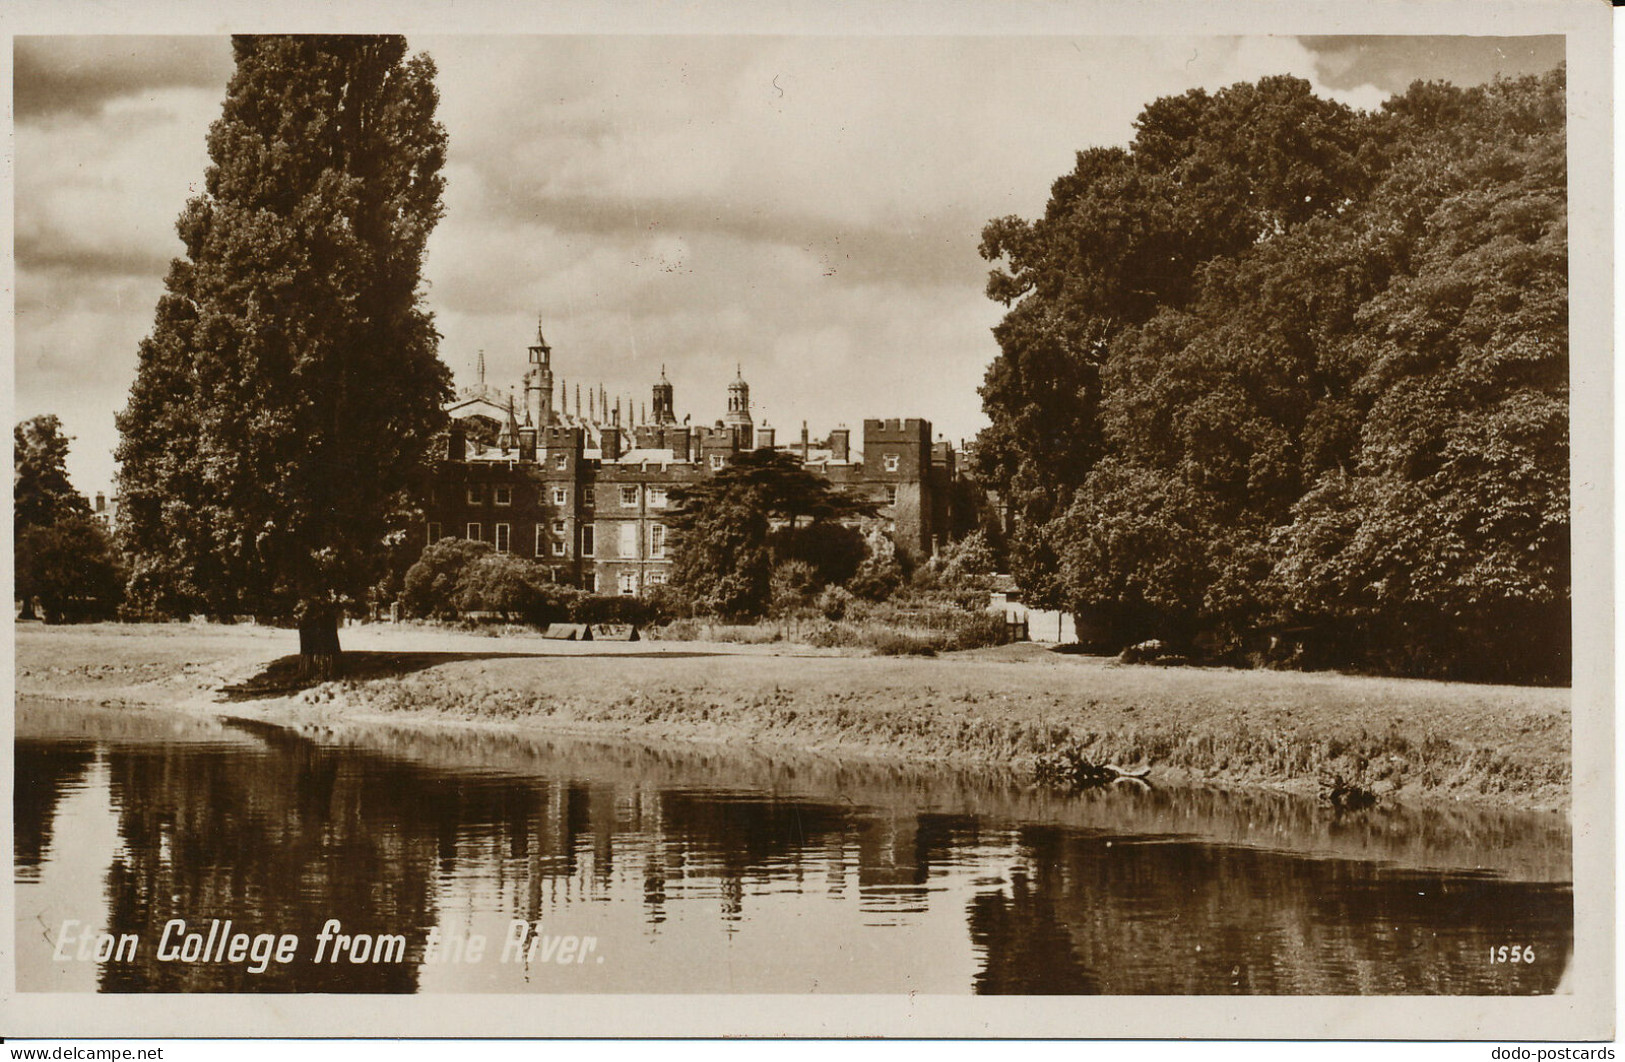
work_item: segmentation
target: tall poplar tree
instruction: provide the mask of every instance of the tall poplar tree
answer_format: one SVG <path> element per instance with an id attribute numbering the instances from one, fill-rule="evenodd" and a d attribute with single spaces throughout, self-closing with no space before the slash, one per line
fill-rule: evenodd
<path id="1" fill-rule="evenodd" d="M 422 305 L 421 264 L 427 239 L 441 216 L 446 137 L 435 117 L 434 65 L 396 36 L 240 36 L 232 40 L 236 65 L 220 117 L 210 129 L 204 191 L 189 201 L 176 224 L 187 254 L 173 261 L 127 407 L 120 416 L 120 533 L 133 561 L 131 593 L 151 609 L 247 612 L 297 624 L 306 671 L 327 677 L 339 670 L 339 617 L 371 581 L 443 417 L 450 375 L 438 358 L 432 316 Z"/>

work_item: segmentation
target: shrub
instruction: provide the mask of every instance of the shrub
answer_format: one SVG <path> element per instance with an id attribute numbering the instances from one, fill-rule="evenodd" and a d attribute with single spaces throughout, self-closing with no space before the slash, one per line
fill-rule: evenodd
<path id="1" fill-rule="evenodd" d="M 965 650 L 1005 644 L 1010 639 L 1009 628 L 1001 614 L 980 611 L 970 613 L 960 620 L 954 632 L 954 650 Z"/>
<path id="2" fill-rule="evenodd" d="M 841 586 L 827 586 L 818 595 L 814 604 L 819 613 L 829 620 L 838 620 L 843 619 L 856 600 L 852 592 Z"/>
<path id="3" fill-rule="evenodd" d="M 403 605 L 409 616 L 454 619 L 458 616 L 457 592 L 465 569 L 470 563 L 492 552 L 490 544 L 447 537 L 427 546 L 415 564 L 407 571 L 404 581 Z"/>
<path id="4" fill-rule="evenodd" d="M 855 575 L 869 553 L 864 534 L 857 529 L 829 520 L 820 520 L 806 526 L 793 529 L 783 528 L 772 535 L 771 544 L 775 558 L 780 562 L 801 562 L 811 569 L 814 588 L 828 584 L 845 582 Z"/>
<path id="5" fill-rule="evenodd" d="M 510 554 L 487 553 L 473 559 L 461 569 L 453 597 L 457 610 L 463 614 L 478 612 L 495 613 L 507 619 L 522 618 L 528 622 L 544 624 L 563 620 L 568 608 L 567 591 L 552 585 L 546 569 Z"/>
<path id="6" fill-rule="evenodd" d="M 573 592 L 569 607 L 568 619 L 572 622 L 589 624 L 618 623 L 647 626 L 656 621 L 656 613 L 650 602 L 633 596 L 595 595 Z"/>
<path id="7" fill-rule="evenodd" d="M 28 588 L 41 605 L 47 623 L 68 623 L 112 618 L 118 611 L 123 597 L 124 575 L 121 561 L 104 527 L 91 515 L 70 513 L 47 525 L 23 528 L 17 538 L 14 557 L 19 574 L 25 572 Z"/>
<path id="8" fill-rule="evenodd" d="M 774 568 L 771 580 L 771 615 L 782 616 L 808 606 L 821 585 L 816 568 L 804 561 L 792 560 L 781 563 Z"/>
<path id="9" fill-rule="evenodd" d="M 664 584 L 653 587 L 645 594 L 644 601 L 653 623 L 671 623 L 693 617 L 695 610 L 693 599 L 681 589 L 670 584 Z"/>

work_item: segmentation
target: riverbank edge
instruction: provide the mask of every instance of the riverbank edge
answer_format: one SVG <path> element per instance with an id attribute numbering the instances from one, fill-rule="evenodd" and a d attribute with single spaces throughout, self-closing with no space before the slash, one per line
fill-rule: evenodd
<path id="1" fill-rule="evenodd" d="M 1028 781 L 1037 755 L 1058 748 L 1074 748 L 1093 762 L 1148 767 L 1156 786 L 1272 791 L 1314 797 L 1335 777 L 1368 785 L 1380 801 L 1415 808 L 1450 805 L 1570 815 L 1567 763 L 1538 771 L 1481 747 L 1430 747 L 1380 733 L 1353 740 L 1326 733 L 1260 734 L 1232 726 L 1222 741 L 1211 728 L 1147 734 L 1131 726 L 1102 734 L 1083 720 L 992 719 L 814 702 L 816 698 L 784 690 L 778 697 L 727 703 L 695 691 L 634 692 L 592 700 L 550 697 L 535 690 L 460 680 L 454 688 L 434 681 L 431 668 L 427 676 L 340 680 L 282 694 L 235 701 L 221 699 L 228 682 L 183 692 L 143 685 L 116 689 L 64 691 L 17 686 L 18 696 L 112 707 L 124 706 L 252 718 L 294 729 L 379 726 L 462 727 L 612 740 L 654 746 L 675 742 L 690 746 L 873 761 L 918 767 L 940 765 Z M 1440 763 L 1414 762 L 1415 755 L 1432 753 Z M 1374 777 L 1368 764 L 1382 759 L 1382 777 Z"/>

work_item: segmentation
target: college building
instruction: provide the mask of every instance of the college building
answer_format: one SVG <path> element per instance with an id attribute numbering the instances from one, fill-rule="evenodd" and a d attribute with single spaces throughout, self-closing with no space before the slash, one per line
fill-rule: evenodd
<path id="1" fill-rule="evenodd" d="M 601 387 L 588 387 L 585 408 L 580 383 L 571 395 L 562 380 L 556 389 L 551 353 L 539 324 L 523 383 L 523 398 L 486 386 L 482 353 L 477 384 L 462 391 L 448 409 L 451 419 L 439 472 L 426 497 L 425 545 L 447 536 L 477 540 L 548 566 L 557 582 L 604 594 L 638 595 L 667 581 L 671 564 L 667 519 L 673 505 L 672 489 L 696 483 L 728 466 L 742 452 L 758 448 L 788 452 L 840 490 L 876 503 L 897 547 L 919 559 L 947 544 L 953 525 L 951 486 L 957 477 L 956 453 L 950 442 L 933 439 L 931 422 L 919 418 L 865 419 L 857 446 L 845 425 L 813 440 L 804 421 L 797 438 L 779 439 L 776 428 L 752 420 L 749 386 L 739 371 L 727 390 L 725 415 L 708 426 L 677 417 L 673 386 L 663 370 L 647 404 L 611 399 Z"/>

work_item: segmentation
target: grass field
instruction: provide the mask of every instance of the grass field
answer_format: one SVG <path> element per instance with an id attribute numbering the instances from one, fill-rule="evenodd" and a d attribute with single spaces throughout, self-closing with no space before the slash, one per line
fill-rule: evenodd
<path id="1" fill-rule="evenodd" d="M 105 702 L 168 705 L 275 717 L 459 721 L 629 736 L 654 743 L 682 740 L 1023 770 L 1042 752 L 1073 746 L 1094 762 L 1149 766 L 1158 781 L 1313 791 L 1336 775 L 1369 787 L 1387 799 L 1414 803 L 1449 800 L 1535 809 L 1567 809 L 1570 778 L 1570 691 L 1301 673 L 1123 666 L 1020 644 L 924 659 L 862 656 L 795 646 L 669 642 L 607 643 L 544 642 L 533 634 L 489 637 L 423 628 L 378 626 L 345 629 L 351 678 L 303 690 L 281 682 L 296 640 L 292 632 L 203 625 L 48 627 L 32 624 L 16 627 L 18 693 Z"/>

